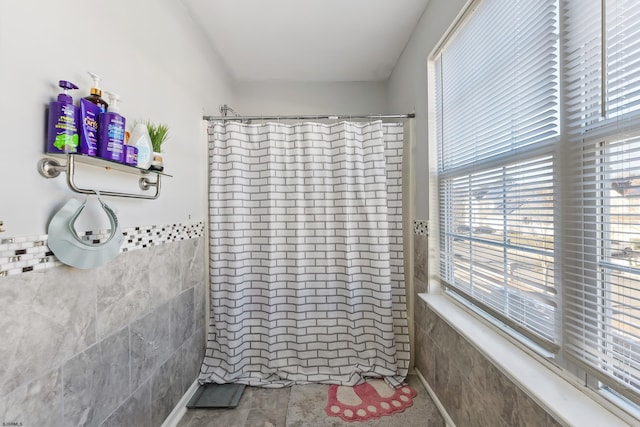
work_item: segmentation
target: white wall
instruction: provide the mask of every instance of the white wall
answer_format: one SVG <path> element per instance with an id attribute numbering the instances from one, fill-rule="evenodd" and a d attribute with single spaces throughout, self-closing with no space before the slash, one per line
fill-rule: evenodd
<path id="1" fill-rule="evenodd" d="M 415 163 L 414 169 L 416 176 L 416 219 L 428 219 L 428 196 L 427 192 L 428 172 L 428 115 L 427 106 L 428 102 L 427 79 L 427 58 L 468 0 L 431 0 L 427 7 L 398 62 L 388 82 L 388 111 L 411 111 L 415 109 L 416 117 L 415 121 L 416 137 L 415 153 L 412 157 Z"/>
<path id="2" fill-rule="evenodd" d="M 121 111 L 129 122 L 148 119 L 169 124 L 170 136 L 163 151 L 166 169 L 174 178 L 164 179 L 161 197 L 154 201 L 106 198 L 117 209 L 122 226 L 165 224 L 201 220 L 205 213 L 203 193 L 206 184 L 201 119 L 203 112 L 215 113 L 219 104 L 232 102 L 232 84 L 222 64 L 192 21 L 180 0 L 113 0 L 107 1 L 61 0 L 56 2 L 37 0 L 1 0 L 0 5 L 0 79 L 3 99 L 0 103 L 0 217 L 7 231 L 0 234 L 0 238 L 46 233 L 49 217 L 70 197 L 85 198 L 67 188 L 64 175 L 54 179 L 45 179 L 37 173 L 36 164 L 43 156 L 45 141 L 45 106 L 59 93 L 55 86 L 60 79 L 70 80 L 81 88 L 73 94 L 76 101 L 88 94 L 91 82 L 86 72 L 92 70 L 103 77 L 102 89 L 118 92 L 122 98 Z M 105 174 L 89 168 L 80 183 L 88 187 L 103 186 L 106 190 L 137 190 L 137 179 L 111 173 Z"/>
<path id="3" fill-rule="evenodd" d="M 344 82 L 330 83 L 266 82 L 241 82 L 236 85 L 235 102 L 227 104 L 242 115 L 300 115 L 327 114 L 380 114 L 385 111 L 386 97 L 386 84 L 382 82 Z"/>

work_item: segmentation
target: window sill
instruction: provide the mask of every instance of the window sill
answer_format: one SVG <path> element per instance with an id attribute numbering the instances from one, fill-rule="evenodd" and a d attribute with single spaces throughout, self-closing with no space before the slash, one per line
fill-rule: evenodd
<path id="1" fill-rule="evenodd" d="M 628 426 L 629 424 L 572 384 L 521 349 L 446 296 L 441 294 L 418 294 L 430 308 L 468 341 L 501 371 L 550 414 L 563 424 L 571 426 Z"/>

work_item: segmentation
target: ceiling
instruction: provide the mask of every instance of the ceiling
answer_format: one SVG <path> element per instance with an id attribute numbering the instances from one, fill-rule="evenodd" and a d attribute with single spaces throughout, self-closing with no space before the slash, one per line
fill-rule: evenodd
<path id="1" fill-rule="evenodd" d="M 315 82 L 362 81 L 384 81 L 388 78 L 423 12 L 429 0 L 182 0 L 196 21 L 203 29 L 235 79 L 240 82 L 267 81 Z"/>

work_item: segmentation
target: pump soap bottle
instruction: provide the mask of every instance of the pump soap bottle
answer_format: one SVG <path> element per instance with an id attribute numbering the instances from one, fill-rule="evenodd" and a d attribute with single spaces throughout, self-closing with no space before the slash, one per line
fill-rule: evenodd
<path id="1" fill-rule="evenodd" d="M 59 80 L 59 86 L 63 91 L 58 95 L 57 100 L 50 102 L 48 118 L 47 145 L 47 153 L 74 153 L 78 151 L 79 139 L 78 131 L 79 119 L 79 111 L 78 107 L 74 106 L 72 97 L 68 94 L 68 90 L 79 88 L 69 81 Z"/>
<path id="2" fill-rule="evenodd" d="M 101 112 L 106 112 L 108 108 L 108 103 L 101 97 L 102 93 L 101 89 L 98 88 L 101 78 L 93 72 L 88 72 L 94 82 L 93 86 L 90 90 L 90 95 L 84 98 L 85 99 L 90 101 L 99 107 Z"/>
<path id="3" fill-rule="evenodd" d="M 98 156 L 105 159 L 122 163 L 124 162 L 125 122 L 125 118 L 119 114 L 119 109 L 117 105 L 119 98 L 117 94 L 105 92 L 111 102 L 107 112 L 100 113 L 98 147 Z"/>
<path id="4" fill-rule="evenodd" d="M 108 105 L 101 97 L 102 92 L 99 88 L 100 77 L 93 73 L 89 72 L 94 82 L 93 86 L 90 91 L 90 95 L 80 100 L 80 115 L 81 119 L 80 134 L 80 153 L 95 157 L 97 153 L 98 129 L 99 125 L 99 113 L 106 112 Z"/>

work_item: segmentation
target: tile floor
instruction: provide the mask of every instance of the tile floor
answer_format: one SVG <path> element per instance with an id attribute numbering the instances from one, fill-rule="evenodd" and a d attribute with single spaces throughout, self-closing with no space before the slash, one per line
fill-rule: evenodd
<path id="1" fill-rule="evenodd" d="M 364 422 L 346 422 L 339 418 L 327 416 L 324 411 L 327 403 L 329 385 L 302 385 L 279 389 L 268 389 L 247 387 L 238 407 L 234 409 L 188 410 L 177 427 L 212 427 L 216 426 L 233 427 L 337 427 L 344 426 L 355 427 L 360 426 L 397 427 L 445 427 L 445 422 L 416 375 L 409 375 L 408 382 L 417 392 L 412 405 L 403 412 Z"/>

